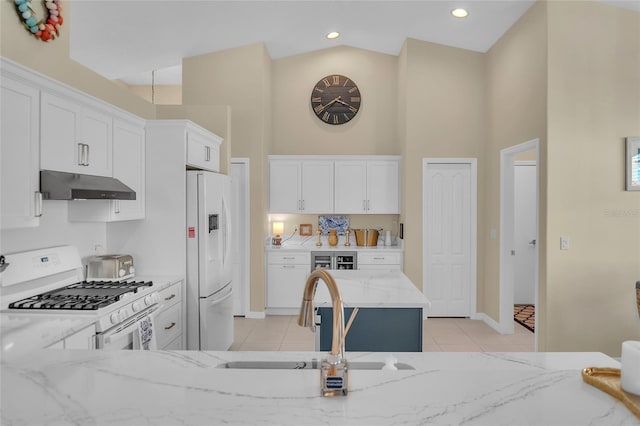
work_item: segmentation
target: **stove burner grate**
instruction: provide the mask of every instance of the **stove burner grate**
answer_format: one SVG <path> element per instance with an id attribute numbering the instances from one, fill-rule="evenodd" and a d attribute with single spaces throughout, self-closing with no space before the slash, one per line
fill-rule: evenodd
<path id="1" fill-rule="evenodd" d="M 62 310 L 89 310 L 94 311 L 112 304 L 130 295 L 138 292 L 138 290 L 154 285 L 151 281 L 126 282 L 98 281 L 83 281 L 57 289 L 20 300 L 9 304 L 9 308 L 18 309 L 39 309 Z"/>

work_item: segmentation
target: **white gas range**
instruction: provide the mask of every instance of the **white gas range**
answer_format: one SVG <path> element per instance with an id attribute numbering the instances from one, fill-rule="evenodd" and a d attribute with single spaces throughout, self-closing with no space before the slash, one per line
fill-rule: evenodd
<path id="1" fill-rule="evenodd" d="M 98 349 L 125 349 L 134 348 L 141 321 L 149 321 L 152 326 L 153 313 L 160 308 L 158 290 L 165 282 L 155 280 L 148 277 L 139 277 L 123 280 L 85 280 L 83 266 L 77 249 L 72 246 L 60 246 L 6 255 L 4 269 L 0 276 L 1 284 L 1 306 L 3 315 L 8 316 L 15 322 L 28 318 L 36 319 L 40 316 L 59 318 L 85 318 L 95 325 L 94 347 Z"/>

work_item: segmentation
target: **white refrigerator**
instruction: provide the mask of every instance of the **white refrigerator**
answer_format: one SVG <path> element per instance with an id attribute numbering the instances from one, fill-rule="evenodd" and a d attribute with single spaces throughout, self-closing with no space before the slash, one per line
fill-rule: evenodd
<path id="1" fill-rule="evenodd" d="M 187 349 L 192 350 L 228 350 L 233 342 L 233 314 L 231 245 L 232 241 L 230 206 L 231 202 L 230 194 L 231 188 L 229 176 L 206 171 L 187 171 L 187 311 Z"/>

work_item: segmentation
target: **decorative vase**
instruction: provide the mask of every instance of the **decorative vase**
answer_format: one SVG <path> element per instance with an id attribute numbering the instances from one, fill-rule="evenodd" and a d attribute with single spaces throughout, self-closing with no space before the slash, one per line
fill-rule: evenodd
<path id="1" fill-rule="evenodd" d="M 338 243 L 338 237 L 335 229 L 331 229 L 328 238 L 328 242 L 331 247 L 336 246 Z"/>

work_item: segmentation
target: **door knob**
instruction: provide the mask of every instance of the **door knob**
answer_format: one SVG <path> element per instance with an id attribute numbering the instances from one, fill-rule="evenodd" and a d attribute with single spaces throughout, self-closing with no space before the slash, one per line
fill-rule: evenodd
<path id="1" fill-rule="evenodd" d="M 536 239 L 534 239 L 528 243 L 528 245 L 533 246 L 537 245 L 536 244 Z"/>

